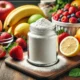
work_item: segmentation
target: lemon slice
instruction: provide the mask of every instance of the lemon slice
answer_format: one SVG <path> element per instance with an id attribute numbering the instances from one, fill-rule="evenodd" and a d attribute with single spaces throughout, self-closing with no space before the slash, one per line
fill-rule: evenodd
<path id="1" fill-rule="evenodd" d="M 60 46 L 60 52 L 64 55 L 68 57 L 71 57 L 77 55 L 79 52 L 79 44 L 78 40 L 74 37 L 73 36 L 69 36 L 65 38 L 61 41 Z"/>

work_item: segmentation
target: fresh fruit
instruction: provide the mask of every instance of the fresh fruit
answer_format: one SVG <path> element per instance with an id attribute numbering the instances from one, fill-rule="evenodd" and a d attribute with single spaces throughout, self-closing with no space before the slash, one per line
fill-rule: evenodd
<path id="1" fill-rule="evenodd" d="M 78 22 L 76 17 L 71 17 L 69 20 L 70 23 L 77 23 Z"/>
<path id="2" fill-rule="evenodd" d="M 0 33 L 2 30 L 2 21 L 0 19 Z"/>
<path id="3" fill-rule="evenodd" d="M 80 11 L 80 6 L 78 6 L 78 11 Z"/>
<path id="4" fill-rule="evenodd" d="M 17 60 L 23 60 L 23 48 L 22 50 L 21 46 L 14 46 L 9 52 L 10 56 L 14 59 Z"/>
<path id="5" fill-rule="evenodd" d="M 5 20 L 4 25 L 4 29 L 8 30 L 9 27 L 14 25 L 20 20 L 23 18 L 28 17 L 34 14 L 40 14 L 45 17 L 44 13 L 42 11 L 38 6 L 32 5 L 25 5 L 18 7 L 12 11 L 10 13 Z"/>
<path id="6" fill-rule="evenodd" d="M 72 5 L 69 9 L 69 14 L 75 13 L 77 10 L 77 8 L 73 6 Z"/>
<path id="7" fill-rule="evenodd" d="M 71 4 L 69 4 L 69 3 L 65 5 L 64 8 L 65 9 L 69 10 L 68 9 L 70 8 Z"/>
<path id="8" fill-rule="evenodd" d="M 16 43 L 20 44 L 18 45 L 20 46 L 24 49 L 22 50 L 27 49 L 27 45 L 26 41 L 22 38 L 17 38 Z"/>
<path id="9" fill-rule="evenodd" d="M 42 18 L 44 17 L 40 14 L 34 14 L 31 16 L 30 17 L 28 20 L 28 24 L 29 22 L 30 24 L 36 21 L 41 18 Z"/>
<path id="10" fill-rule="evenodd" d="M 65 38 L 61 41 L 60 46 L 60 52 L 64 55 L 68 57 L 76 56 L 79 52 L 79 47 L 80 49 L 79 44 L 78 40 L 74 37 L 72 36 L 71 36 L 69 36 Z"/>
<path id="11" fill-rule="evenodd" d="M 64 8 L 60 9 L 61 10 L 56 11 L 55 15 L 52 15 L 52 18 L 57 21 L 63 22 L 76 23 L 80 23 L 80 6 L 78 6 L 74 5 L 74 6 L 69 4 L 69 3 L 65 5 Z M 76 1 L 77 1 L 78 0 L 76 0 Z"/>
<path id="12" fill-rule="evenodd" d="M 75 37 L 80 43 L 80 28 L 79 28 L 76 33 L 75 36 Z"/>
<path id="13" fill-rule="evenodd" d="M 67 16 L 63 16 L 61 19 L 61 22 L 68 22 L 68 20 Z"/>
<path id="14" fill-rule="evenodd" d="M 53 19 L 57 21 L 58 20 L 60 15 L 59 14 L 55 14 L 53 17 Z"/>
<path id="15" fill-rule="evenodd" d="M 63 13 L 63 10 L 59 10 L 58 9 L 57 14 L 59 14 L 59 15 Z"/>
<path id="16" fill-rule="evenodd" d="M 62 15 L 67 16 L 69 15 L 68 11 L 66 11 L 62 13 Z"/>
<path id="17" fill-rule="evenodd" d="M 6 1 L 0 1 L 0 20 L 4 21 L 8 14 L 14 9 L 14 5 L 10 2 Z"/>
<path id="18" fill-rule="evenodd" d="M 17 22 L 14 26 L 9 27 L 8 31 L 7 32 L 14 35 L 14 31 L 17 25 L 19 25 L 19 24 L 28 22 L 28 17 L 24 17 L 26 18 L 23 18 Z"/>
<path id="19" fill-rule="evenodd" d="M 76 17 L 75 13 L 73 13 L 72 12 L 71 17 Z"/>
<path id="20" fill-rule="evenodd" d="M 77 19 L 78 23 L 80 23 L 80 18 Z"/>
<path id="21" fill-rule="evenodd" d="M 79 11 L 77 12 L 76 13 L 76 17 L 80 18 L 80 11 Z"/>
<path id="22" fill-rule="evenodd" d="M 63 39 L 68 36 L 69 36 L 69 34 L 65 32 L 64 32 L 58 35 L 58 43 L 60 44 Z"/>
<path id="23" fill-rule="evenodd" d="M 4 46 L 0 46 L 0 59 L 4 57 L 5 57 L 6 53 L 6 52 L 3 47 Z"/>
<path id="24" fill-rule="evenodd" d="M 18 25 L 17 25 L 14 31 L 14 35 L 17 37 L 19 37 L 23 36 L 27 37 L 27 32 L 28 34 L 30 25 L 27 23 L 22 23 Z"/>
<path id="25" fill-rule="evenodd" d="M 77 6 L 80 6 L 80 0 L 73 0 L 71 4 L 71 5 L 79 7 Z"/>
<path id="26" fill-rule="evenodd" d="M 7 33 L 8 32 L 3 32 L 0 37 L 2 38 L 0 39 L 6 39 L 11 37 L 11 34 Z"/>

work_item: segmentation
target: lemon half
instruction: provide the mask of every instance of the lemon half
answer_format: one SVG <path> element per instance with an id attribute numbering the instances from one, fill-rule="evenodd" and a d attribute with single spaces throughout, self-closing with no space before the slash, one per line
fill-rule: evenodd
<path id="1" fill-rule="evenodd" d="M 74 37 L 73 36 L 69 36 L 65 38 L 61 41 L 60 46 L 60 52 L 64 55 L 68 57 L 76 56 L 79 52 L 79 44 L 78 40 Z"/>

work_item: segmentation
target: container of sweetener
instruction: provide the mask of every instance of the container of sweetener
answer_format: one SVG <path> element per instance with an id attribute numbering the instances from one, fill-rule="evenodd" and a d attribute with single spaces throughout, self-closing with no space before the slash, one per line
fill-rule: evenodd
<path id="1" fill-rule="evenodd" d="M 44 18 L 42 18 L 36 21 L 36 22 L 31 24 L 30 27 L 30 32 L 28 34 L 28 53 L 29 51 L 28 56 L 28 62 L 34 65 L 39 66 L 50 66 L 54 64 L 58 61 L 57 56 L 57 50 L 56 52 L 57 48 L 58 45 L 56 44 L 58 43 L 57 38 L 57 36 L 54 30 L 54 26 L 51 22 Z"/>

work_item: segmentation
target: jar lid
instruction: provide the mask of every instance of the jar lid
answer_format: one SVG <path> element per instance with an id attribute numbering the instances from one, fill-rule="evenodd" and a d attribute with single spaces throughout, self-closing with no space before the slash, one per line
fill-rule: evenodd
<path id="1" fill-rule="evenodd" d="M 53 3 L 57 0 L 40 0 L 41 5 L 42 4 L 46 4 Z"/>
<path id="2" fill-rule="evenodd" d="M 30 29 L 31 33 L 41 35 L 47 35 L 52 33 L 55 34 L 54 27 L 56 26 L 53 24 L 48 20 L 44 18 L 40 18 L 40 19 L 30 25 Z"/>

